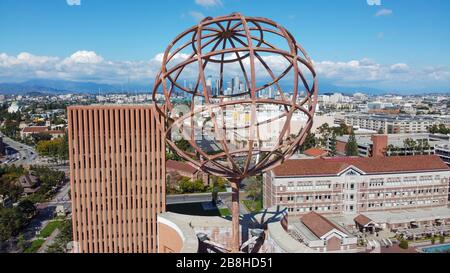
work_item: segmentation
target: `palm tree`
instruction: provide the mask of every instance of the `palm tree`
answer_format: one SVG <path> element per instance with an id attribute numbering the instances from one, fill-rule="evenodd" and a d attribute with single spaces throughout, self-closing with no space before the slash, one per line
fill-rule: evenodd
<path id="1" fill-rule="evenodd" d="M 390 144 L 389 144 L 386 149 L 386 153 L 389 157 L 390 156 L 395 152 L 396 148 L 394 145 Z"/>
<path id="2" fill-rule="evenodd" d="M 413 155 L 415 155 L 416 145 L 417 147 L 417 142 L 411 138 L 408 138 L 404 140 L 404 147 L 406 151 L 405 150 L 405 155 L 408 155 L 408 153 L 412 152 Z"/>

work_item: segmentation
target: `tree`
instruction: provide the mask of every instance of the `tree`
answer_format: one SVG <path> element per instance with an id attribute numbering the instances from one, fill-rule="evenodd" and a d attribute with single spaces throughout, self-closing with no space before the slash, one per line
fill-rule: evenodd
<path id="1" fill-rule="evenodd" d="M 11 198 L 13 202 L 16 202 L 20 197 L 23 192 L 23 188 L 16 182 L 18 178 L 25 173 L 24 169 L 21 167 L 17 167 L 13 165 L 11 166 L 0 166 L 0 195 L 7 196 Z"/>
<path id="2" fill-rule="evenodd" d="M 389 157 L 390 156 L 396 153 L 397 151 L 397 147 L 391 144 L 389 144 L 386 149 L 386 153 Z"/>
<path id="3" fill-rule="evenodd" d="M 433 134 L 435 134 L 439 132 L 439 129 L 437 125 L 435 124 L 433 125 L 428 127 L 428 131 Z"/>
<path id="4" fill-rule="evenodd" d="M 428 126 L 428 131 L 433 134 L 450 134 L 450 129 L 444 124 L 438 124 L 440 125 L 435 124 L 429 127 Z"/>
<path id="5" fill-rule="evenodd" d="M 450 133 L 450 129 L 448 128 L 443 124 L 439 124 L 438 129 L 439 127 L 439 131 L 437 131 L 441 134 L 448 134 Z"/>
<path id="6" fill-rule="evenodd" d="M 13 139 L 18 139 L 20 130 L 19 127 L 19 122 L 14 120 L 7 119 L 5 122 L 3 127 L 1 131 L 2 131 L 3 134 Z"/>
<path id="7" fill-rule="evenodd" d="M 211 181 L 212 182 L 210 187 L 211 187 L 212 198 L 212 202 L 215 204 L 217 201 L 219 192 L 225 191 L 226 187 L 225 189 L 226 180 L 220 177 L 212 176 Z"/>
<path id="8" fill-rule="evenodd" d="M 43 132 L 42 133 L 32 134 L 32 137 L 36 144 L 37 143 L 40 141 L 47 141 L 52 139 L 52 137 L 49 133 Z"/>
<path id="9" fill-rule="evenodd" d="M 37 210 L 36 207 L 32 201 L 28 200 L 24 200 L 20 201 L 17 207 L 27 218 L 30 218 L 34 216 Z"/>
<path id="10" fill-rule="evenodd" d="M 378 131 L 378 134 L 384 134 L 384 129 L 380 127 Z"/>
<path id="11" fill-rule="evenodd" d="M 333 131 L 332 136 L 329 143 L 329 152 L 331 156 L 335 156 L 337 151 L 337 142 L 336 135 Z"/>
<path id="12" fill-rule="evenodd" d="M 403 145 L 405 149 L 405 154 L 408 155 L 410 153 L 415 154 L 417 143 L 414 139 L 410 138 L 408 138 L 404 140 L 404 144 Z"/>
<path id="13" fill-rule="evenodd" d="M 324 123 L 324 124 L 317 128 L 317 132 L 320 136 L 319 143 L 322 147 L 326 147 L 328 139 L 329 139 L 331 133 L 331 129 L 328 123 Z"/>
<path id="14" fill-rule="evenodd" d="M 307 150 L 316 146 L 316 139 L 314 134 L 312 133 L 308 133 L 308 134 L 305 139 L 305 140 L 301 146 L 300 147 L 300 152 L 303 152 Z"/>
<path id="15" fill-rule="evenodd" d="M 350 134 L 352 130 L 350 130 L 349 126 L 346 125 L 345 122 L 341 122 L 339 127 L 338 128 L 334 128 L 335 133 L 339 136 L 344 136 L 342 135 Z"/>
<path id="16" fill-rule="evenodd" d="M 180 188 L 181 193 L 192 193 L 205 192 L 205 187 L 202 180 L 198 179 L 199 180 L 191 181 L 189 178 L 185 177 L 180 181 L 179 189 Z"/>
<path id="17" fill-rule="evenodd" d="M 401 240 L 400 245 L 399 243 L 399 247 L 403 249 L 407 249 L 409 248 L 409 244 L 407 240 Z"/>
<path id="18" fill-rule="evenodd" d="M 24 216 L 18 209 L 14 208 L 2 208 L 4 209 L 0 209 L 0 240 L 3 244 L 5 242 L 13 236 L 17 234 L 23 225 L 25 221 Z"/>
<path id="19" fill-rule="evenodd" d="M 50 157 L 54 159 L 55 161 L 62 160 L 68 160 L 68 137 L 66 133 L 65 136 L 54 140 L 47 140 L 39 141 L 37 144 L 36 149 L 39 155 L 45 157 Z"/>
<path id="20" fill-rule="evenodd" d="M 358 150 L 358 146 L 355 135 L 353 132 L 349 137 L 347 143 L 345 147 L 347 157 L 348 156 L 358 156 L 359 154 Z"/>
<path id="21" fill-rule="evenodd" d="M 260 200 L 262 199 L 262 181 L 256 178 L 257 177 L 252 177 L 247 180 L 247 185 L 246 183 L 245 190 L 246 192 L 248 197 L 252 198 L 253 201 Z"/>
<path id="22" fill-rule="evenodd" d="M 21 234 L 18 236 L 18 240 L 17 245 L 21 250 L 22 248 L 22 252 L 26 247 L 27 249 L 27 242 L 23 234 Z"/>

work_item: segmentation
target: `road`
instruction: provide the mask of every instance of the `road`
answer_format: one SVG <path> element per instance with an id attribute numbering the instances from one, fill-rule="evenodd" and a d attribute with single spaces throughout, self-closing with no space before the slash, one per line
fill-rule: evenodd
<path id="1" fill-rule="evenodd" d="M 24 144 L 16 141 L 0 133 L 0 135 L 3 139 L 3 142 L 11 149 L 17 152 L 9 156 L 11 158 L 17 157 L 18 155 L 18 160 L 16 160 L 12 162 L 10 162 L 11 164 L 20 165 L 28 165 L 37 164 L 42 160 L 38 155 L 34 148 Z"/>
<path id="2" fill-rule="evenodd" d="M 57 194 L 48 202 L 39 204 L 37 205 L 38 213 L 31 221 L 23 231 L 22 229 L 22 233 L 27 241 L 31 241 L 32 239 L 36 237 L 36 233 L 42 229 L 48 222 L 54 218 L 54 214 L 56 206 L 66 204 L 70 204 L 70 199 L 68 193 L 70 189 L 70 183 L 66 182 L 59 190 Z M 19 250 L 16 248 L 12 248 L 11 244 L 7 252 L 16 252 Z M 17 237 L 13 237 L 11 241 L 17 242 Z"/>
<path id="3" fill-rule="evenodd" d="M 212 197 L 211 193 L 201 193 L 197 194 L 193 194 L 173 195 L 167 195 L 166 198 L 166 203 L 167 205 L 176 204 L 197 203 L 203 202 L 207 202 L 211 201 Z M 219 193 L 219 196 L 222 200 L 231 198 L 231 192 L 222 192 L 224 193 Z"/>

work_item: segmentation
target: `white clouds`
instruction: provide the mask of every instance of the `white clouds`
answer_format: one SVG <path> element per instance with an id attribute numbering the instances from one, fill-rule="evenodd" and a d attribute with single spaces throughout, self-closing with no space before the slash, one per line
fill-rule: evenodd
<path id="1" fill-rule="evenodd" d="M 105 59 L 93 51 L 78 51 L 65 58 L 33 55 L 25 52 L 21 53 L 16 56 L 11 56 L 4 53 L 0 53 L 0 82 L 18 82 L 36 78 L 82 81 L 93 81 L 101 83 L 110 83 L 114 84 L 126 82 L 130 76 L 130 80 L 138 82 L 151 82 L 160 67 L 161 62 L 154 58 L 147 61 L 110 61 Z"/>
<path id="2" fill-rule="evenodd" d="M 390 66 L 390 71 L 394 73 L 404 73 L 408 72 L 410 68 L 409 67 L 407 64 L 403 63 L 398 63 Z"/>
<path id="3" fill-rule="evenodd" d="M 61 80 L 88 81 L 93 81 L 101 83 L 118 84 L 127 82 L 129 77 L 130 81 L 137 83 L 144 83 L 151 85 L 160 68 L 163 55 L 159 53 L 150 60 L 140 61 L 117 61 L 107 60 L 95 52 L 82 50 L 76 52 L 65 58 L 49 56 L 39 56 L 24 52 L 16 56 L 0 53 L 0 82 L 19 82 L 37 78 Z M 430 88 L 437 86 L 450 86 L 450 69 L 446 67 L 436 67 L 414 68 L 403 62 L 385 65 L 376 62 L 370 59 L 362 59 L 360 60 L 350 60 L 345 62 L 327 61 L 313 62 L 320 80 L 325 80 L 341 86 L 370 86 L 388 88 L 394 88 L 400 86 L 415 88 L 421 87 Z M 281 72 L 286 67 L 286 61 L 278 56 L 266 55 L 264 59 L 273 69 L 275 73 Z M 263 77 L 267 74 L 262 67 L 256 66 L 258 76 Z M 239 72 L 239 67 L 230 66 L 228 74 Z M 186 59 L 188 55 L 180 55 L 173 63 L 177 63 Z M 197 73 L 188 68 L 185 77 L 192 77 Z M 246 66 L 249 60 L 244 60 Z"/>
<path id="4" fill-rule="evenodd" d="M 71 6 L 80 6 L 81 4 L 81 0 L 66 0 L 67 4 Z"/>
<path id="5" fill-rule="evenodd" d="M 390 9 L 383 9 L 379 10 L 379 11 L 375 13 L 375 17 L 388 16 L 393 14 L 393 11 Z"/>
<path id="6" fill-rule="evenodd" d="M 380 6 L 381 4 L 381 0 L 367 0 L 367 4 L 370 6 L 375 6 L 373 5 Z"/>
<path id="7" fill-rule="evenodd" d="M 383 65 L 375 62 L 369 59 L 364 59 L 360 60 L 354 60 L 346 62 L 323 61 L 314 63 L 317 72 L 320 78 L 329 80 L 337 85 L 348 86 L 374 86 L 384 88 L 401 88 L 405 89 L 428 88 L 432 88 L 436 86 L 442 86 L 450 84 L 450 69 L 442 67 L 429 67 L 426 69 L 413 69 L 404 63 L 398 63 L 390 65 Z"/>
<path id="8" fill-rule="evenodd" d="M 210 7 L 219 7 L 223 6 L 223 2 L 220 0 L 195 0 L 195 3 L 200 6 L 209 8 Z"/>
<path id="9" fill-rule="evenodd" d="M 82 50 L 84 51 L 78 51 L 73 54 L 69 57 L 64 60 L 64 63 L 71 64 L 97 64 L 103 62 L 104 58 L 91 51 L 86 51 Z"/>
<path id="10" fill-rule="evenodd" d="M 195 11 L 190 11 L 188 14 L 198 22 L 199 22 L 205 18 L 206 17 L 203 13 Z"/>

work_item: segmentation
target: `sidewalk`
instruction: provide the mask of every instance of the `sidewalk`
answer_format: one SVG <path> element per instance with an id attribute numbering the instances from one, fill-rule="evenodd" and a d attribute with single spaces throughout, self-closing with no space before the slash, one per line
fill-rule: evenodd
<path id="1" fill-rule="evenodd" d="M 53 243 L 54 239 L 60 234 L 60 231 L 57 227 L 52 233 L 46 240 L 38 250 L 37 253 L 45 253 L 48 247 L 49 246 Z"/>

